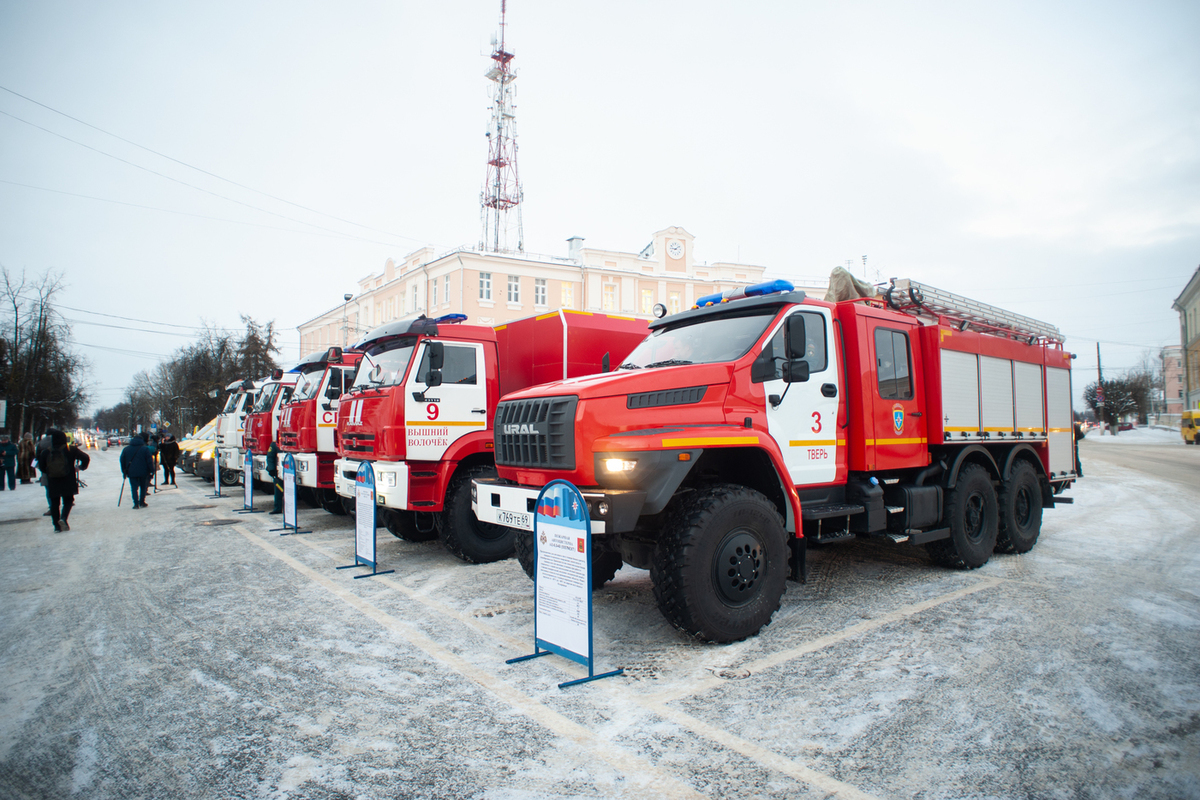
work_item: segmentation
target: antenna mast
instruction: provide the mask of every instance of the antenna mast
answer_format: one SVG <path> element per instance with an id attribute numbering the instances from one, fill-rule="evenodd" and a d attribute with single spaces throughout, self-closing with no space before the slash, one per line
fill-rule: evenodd
<path id="1" fill-rule="evenodd" d="M 492 82 L 492 120 L 488 130 L 489 148 L 485 183 L 481 195 L 482 228 L 481 251 L 511 252 L 514 238 L 517 252 L 523 252 L 523 232 L 520 204 L 524 198 L 518 175 L 515 125 L 514 84 L 517 75 L 510 65 L 515 55 L 505 49 L 506 15 L 506 0 L 501 0 L 501 10 L 499 40 L 493 39 L 492 66 L 485 76 Z"/>

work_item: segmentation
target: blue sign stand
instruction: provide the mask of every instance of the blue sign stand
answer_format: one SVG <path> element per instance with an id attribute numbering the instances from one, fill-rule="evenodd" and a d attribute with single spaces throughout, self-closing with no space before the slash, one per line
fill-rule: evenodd
<path id="1" fill-rule="evenodd" d="M 220 450 L 214 445 L 213 451 L 214 471 L 214 494 L 205 497 L 211 499 L 222 498 L 220 479 Z"/>
<path id="2" fill-rule="evenodd" d="M 296 476 L 295 461 L 292 453 L 286 453 L 282 460 L 283 492 L 283 528 L 277 529 L 271 529 L 271 532 L 282 531 L 281 536 L 311 533 L 307 530 L 303 531 L 298 530 L 296 496 Z"/>
<path id="3" fill-rule="evenodd" d="M 555 480 L 545 486 L 539 494 L 534 521 L 535 563 L 535 653 L 506 660 L 509 665 L 553 653 L 587 666 L 588 677 L 559 683 L 559 689 L 624 673 L 622 668 L 596 675 L 594 670 L 591 557 L 592 549 L 589 512 L 583 496 L 575 486 L 565 480 Z"/>
<path id="4" fill-rule="evenodd" d="M 362 461 L 356 474 L 355 491 L 356 512 L 355 517 L 355 563 L 336 567 L 338 569 L 346 569 L 360 566 L 370 566 L 373 572 L 353 576 L 355 579 L 393 573 L 394 570 L 379 571 L 376 550 L 376 492 L 374 472 L 371 462 Z"/>
<path id="5" fill-rule="evenodd" d="M 253 490 L 254 486 L 253 477 L 253 450 L 247 449 L 245 456 L 243 471 L 243 508 L 235 512 L 240 514 L 249 513 L 263 513 L 253 507 Z"/>

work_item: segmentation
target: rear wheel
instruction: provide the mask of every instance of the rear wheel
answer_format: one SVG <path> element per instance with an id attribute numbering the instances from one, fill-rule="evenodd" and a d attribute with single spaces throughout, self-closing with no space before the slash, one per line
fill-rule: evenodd
<path id="1" fill-rule="evenodd" d="M 950 529 L 950 538 L 926 544 L 927 550 L 936 562 L 944 566 L 956 568 L 975 569 L 985 564 L 996 547 L 998 532 L 997 497 L 989 474 L 981 465 L 965 464 L 960 471 L 955 488 L 951 491 L 946 506 L 945 517 Z"/>
<path id="2" fill-rule="evenodd" d="M 780 606 L 788 570 L 787 534 L 776 507 L 763 494 L 742 486 L 723 484 L 707 487 L 685 496 L 670 515 L 654 553 L 651 574 L 655 597 L 664 616 L 676 627 L 699 640 L 718 643 L 735 642 L 757 634 Z"/>
<path id="3" fill-rule="evenodd" d="M 391 534 L 400 539 L 412 542 L 424 542 L 429 541 L 437 537 L 436 525 L 430 524 L 428 530 L 423 530 L 418 526 L 416 512 L 403 510 L 388 509 L 383 512 L 387 529 Z M 424 515 L 427 519 L 429 515 Z"/>
<path id="4" fill-rule="evenodd" d="M 998 497 L 999 511 L 999 533 L 995 550 L 1001 553 L 1025 553 L 1032 549 L 1039 536 L 1043 510 L 1042 497 L 1037 474 L 1033 466 L 1028 461 L 1018 461 L 1013 467 L 1009 480 L 1005 482 Z"/>
<path id="5" fill-rule="evenodd" d="M 239 485 L 242 474 L 241 471 L 231 469 L 221 468 L 220 475 L 220 481 L 223 486 L 230 487 Z"/>
<path id="6" fill-rule="evenodd" d="M 511 557 L 514 553 L 515 529 L 478 521 L 471 507 L 471 490 L 472 480 L 478 478 L 496 477 L 496 470 L 491 467 L 474 467 L 459 472 L 453 477 L 448 488 L 443 512 L 439 520 L 438 535 L 444 547 L 453 554 L 463 560 L 472 563 L 488 563 Z"/>

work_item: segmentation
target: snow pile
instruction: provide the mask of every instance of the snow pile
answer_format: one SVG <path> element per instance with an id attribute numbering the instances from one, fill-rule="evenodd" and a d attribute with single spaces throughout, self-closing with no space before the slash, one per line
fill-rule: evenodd
<path id="1" fill-rule="evenodd" d="M 1126 431 L 1121 431 L 1115 436 L 1106 433 L 1101 435 L 1099 429 L 1094 429 L 1086 435 L 1085 441 L 1106 444 L 1122 444 L 1153 445 L 1167 444 L 1184 445 L 1181 434 L 1176 430 L 1159 427 L 1141 427 Z"/>

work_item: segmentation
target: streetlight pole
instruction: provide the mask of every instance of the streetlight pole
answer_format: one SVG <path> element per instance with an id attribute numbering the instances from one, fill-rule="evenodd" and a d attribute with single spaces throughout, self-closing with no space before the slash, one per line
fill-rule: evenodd
<path id="1" fill-rule="evenodd" d="M 347 314 L 348 302 L 353 298 L 353 294 L 348 293 L 344 295 L 343 320 L 342 330 L 343 334 L 343 349 L 347 346 L 348 335 Z"/>

